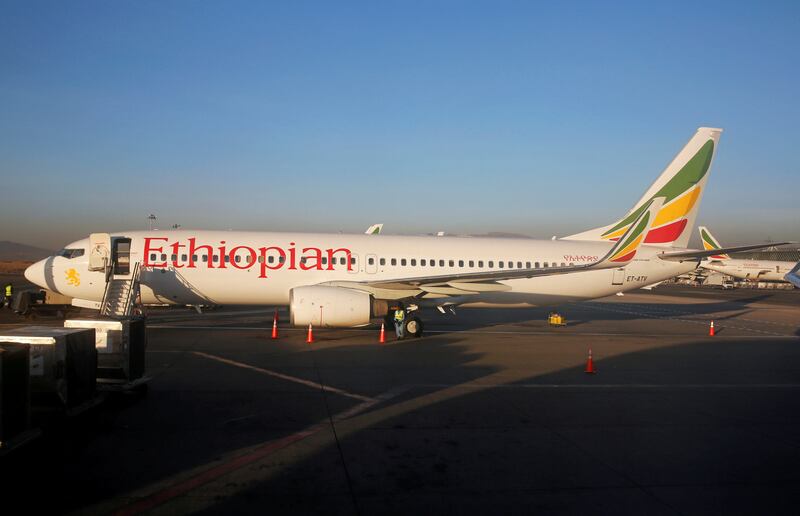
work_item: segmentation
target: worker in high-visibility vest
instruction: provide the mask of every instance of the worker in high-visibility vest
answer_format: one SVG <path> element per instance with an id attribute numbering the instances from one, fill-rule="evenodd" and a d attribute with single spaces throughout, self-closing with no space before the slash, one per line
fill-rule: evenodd
<path id="1" fill-rule="evenodd" d="M 13 287 L 11 283 L 7 283 L 4 287 L 4 303 L 10 308 L 11 306 L 13 294 Z"/>
<path id="2" fill-rule="evenodd" d="M 395 326 L 397 338 L 402 340 L 404 336 L 404 331 L 405 311 L 402 306 L 395 306 L 394 309 L 394 318 L 393 318 Z"/>

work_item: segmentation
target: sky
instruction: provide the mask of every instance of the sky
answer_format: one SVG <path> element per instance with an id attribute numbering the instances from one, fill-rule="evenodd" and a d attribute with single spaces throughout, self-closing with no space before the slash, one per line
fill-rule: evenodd
<path id="1" fill-rule="evenodd" d="M 156 214 L 158 227 L 218 229 L 363 232 L 372 223 L 383 222 L 385 233 L 412 234 L 440 231 L 468 234 L 502 231 L 547 238 L 612 223 L 627 212 L 700 125 L 725 128 L 698 217 L 725 245 L 781 239 L 800 240 L 800 212 L 796 186 L 800 171 L 800 2 L 610 2 L 400 1 L 394 2 L 0 1 L 0 12 L 0 238 L 52 249 L 91 233 L 148 228 L 148 214 Z"/>

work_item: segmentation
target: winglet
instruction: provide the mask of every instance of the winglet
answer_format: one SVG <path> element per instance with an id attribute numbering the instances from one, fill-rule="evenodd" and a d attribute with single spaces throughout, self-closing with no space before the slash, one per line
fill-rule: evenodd
<path id="1" fill-rule="evenodd" d="M 652 199 L 644 208 L 622 237 L 616 243 L 603 259 L 602 259 L 594 265 L 598 268 L 615 267 L 623 266 L 633 260 L 637 251 L 644 241 L 646 236 L 653 224 L 665 200 L 664 196 Z"/>
<path id="2" fill-rule="evenodd" d="M 374 224 L 369 227 L 365 232 L 365 234 L 380 234 L 381 231 L 383 227 L 383 226 L 382 222 L 381 224 Z"/>
<path id="3" fill-rule="evenodd" d="M 700 226 L 698 229 L 699 231 L 704 250 L 708 251 L 717 249 L 721 249 L 722 247 L 719 243 L 705 226 Z M 726 260 L 731 259 L 729 255 L 723 253 L 721 254 L 712 256 L 709 258 L 716 260 Z"/>

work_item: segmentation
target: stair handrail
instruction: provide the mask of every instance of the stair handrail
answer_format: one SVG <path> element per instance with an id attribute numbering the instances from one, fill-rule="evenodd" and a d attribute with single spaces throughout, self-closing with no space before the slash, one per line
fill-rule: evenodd
<path id="1" fill-rule="evenodd" d="M 182 285 L 202 300 L 208 303 L 213 305 L 217 304 L 215 301 L 207 296 L 201 291 L 196 287 L 184 276 L 176 269 L 173 271 L 176 279 Z"/>
<path id="2" fill-rule="evenodd" d="M 130 284 L 125 303 L 123 312 L 123 316 L 129 316 L 133 305 L 136 294 L 138 290 L 139 280 L 140 264 L 137 260 L 134 265 L 134 268 L 129 279 Z"/>

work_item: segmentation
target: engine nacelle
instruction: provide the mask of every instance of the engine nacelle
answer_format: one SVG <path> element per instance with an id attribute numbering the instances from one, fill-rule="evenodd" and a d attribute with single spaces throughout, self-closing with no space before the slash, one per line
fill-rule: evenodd
<path id="1" fill-rule="evenodd" d="M 320 286 L 304 286 L 291 289 L 290 294 L 290 320 L 292 325 L 303 326 L 310 324 L 319 327 L 348 327 L 363 326 L 369 324 L 373 311 L 373 301 L 370 294 L 363 292 L 340 287 Z"/>

